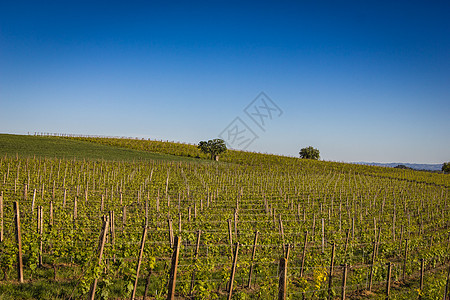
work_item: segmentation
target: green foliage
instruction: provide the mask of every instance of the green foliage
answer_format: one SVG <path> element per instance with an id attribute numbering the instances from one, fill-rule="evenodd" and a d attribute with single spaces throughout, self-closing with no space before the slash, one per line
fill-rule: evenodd
<path id="1" fill-rule="evenodd" d="M 450 173 L 450 162 L 446 162 L 444 163 L 443 163 L 442 167 L 442 171 L 445 173 Z"/>
<path id="2" fill-rule="evenodd" d="M 317 160 L 320 158 L 320 154 L 319 150 L 314 148 L 311 146 L 303 148 L 302 148 L 299 153 L 301 158 L 306 159 L 310 159 Z"/>
<path id="3" fill-rule="evenodd" d="M 218 155 L 226 151 L 227 149 L 226 145 L 224 140 L 220 139 L 215 139 L 211 140 L 205 141 L 200 141 L 198 145 L 198 147 L 202 152 L 206 154 L 210 154 L 210 156 L 212 160 L 216 160 L 218 157 Z"/>
<path id="4" fill-rule="evenodd" d="M 406 266 L 407 285 L 392 290 L 402 296 L 416 293 L 419 258 L 425 258 L 427 269 L 423 295 L 441 295 L 444 275 L 434 276 L 429 275 L 448 263 L 449 250 L 448 241 L 448 190 L 450 179 L 448 175 L 309 160 L 248 152 L 228 151 L 220 157 L 230 163 L 192 163 L 195 159 L 187 161 L 120 161 L 84 160 L 0 155 L 0 191 L 4 191 L 4 240 L 0 245 L 0 266 L 9 279 L 0 283 L 0 299 L 30 299 L 85 298 L 94 279 L 98 279 L 96 298 L 122 299 L 129 298 L 136 275 L 136 266 L 144 221 L 149 225 L 138 284 L 137 298 L 142 298 L 145 282 L 149 279 L 148 299 L 166 299 L 172 249 L 169 243 L 168 221 L 171 220 L 174 233 L 182 238 L 176 288 L 177 297 L 199 299 L 223 299 L 230 274 L 232 256 L 228 236 L 228 218 L 232 221 L 232 240 L 240 243 L 233 298 L 250 299 L 275 299 L 278 291 L 278 263 L 283 252 L 281 243 L 291 244 L 288 267 L 288 298 L 299 299 L 304 291 L 307 299 L 322 299 L 328 296 L 327 274 L 331 255 L 330 241 L 336 242 L 335 269 L 332 289 L 338 294 L 343 263 L 349 264 L 348 295 L 366 286 L 373 244 L 380 227 L 381 237 L 374 269 L 374 292 L 378 297 L 384 292 L 377 290 L 386 277 L 386 261 L 395 262 L 393 278 L 401 276 L 405 237 L 409 240 L 408 260 Z M 17 248 L 15 242 L 12 204 L 15 200 L 21 204 L 22 238 L 26 284 L 17 285 L 15 271 Z M 102 215 L 116 214 L 114 236 L 110 226 L 100 267 L 97 253 Z M 103 144 L 115 149 L 121 143 L 132 149 L 154 147 L 153 140 L 102 139 L 100 143 L 82 141 L 86 144 Z M 43 250 L 44 267 L 38 267 L 40 235 L 36 231 L 36 206 L 42 206 L 44 211 Z M 200 152 L 195 145 L 183 146 L 174 143 L 161 150 L 196 155 Z M 300 272 L 305 230 L 309 232 L 302 277 Z M 251 261 L 252 245 L 256 230 L 259 234 L 255 260 Z M 202 231 L 198 256 L 193 260 L 198 229 Z M 251 289 L 246 288 L 249 266 L 254 265 Z M 324 249 L 322 253 L 321 220 L 324 224 Z M 53 223 L 49 220 L 50 202 L 53 203 Z M 76 198 L 78 216 L 74 220 L 74 203 Z M 195 269 L 195 279 L 191 296 L 191 278 Z M 34 211 L 31 215 L 34 190 L 36 190 Z M 57 269 L 57 281 L 53 280 L 53 266 Z M 350 232 L 348 244 L 345 251 L 346 232 Z M 285 228 L 282 237 L 279 219 Z M 28 192 L 26 200 L 23 193 L 26 184 Z M 57 143 L 62 138 L 47 138 Z M 235 211 L 237 215 L 236 232 L 234 226 Z M 353 220 L 355 232 L 351 234 Z M 178 227 L 181 216 L 181 233 Z"/>

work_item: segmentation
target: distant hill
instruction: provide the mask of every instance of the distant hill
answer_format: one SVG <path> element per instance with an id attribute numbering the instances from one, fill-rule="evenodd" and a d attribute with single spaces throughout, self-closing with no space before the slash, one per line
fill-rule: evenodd
<path id="1" fill-rule="evenodd" d="M 442 165 L 443 164 L 425 164 L 405 163 L 385 163 L 365 162 L 356 162 L 356 164 L 368 165 L 373 166 L 390 167 L 392 168 L 396 167 L 400 165 L 413 169 L 418 170 L 437 171 L 441 171 Z"/>

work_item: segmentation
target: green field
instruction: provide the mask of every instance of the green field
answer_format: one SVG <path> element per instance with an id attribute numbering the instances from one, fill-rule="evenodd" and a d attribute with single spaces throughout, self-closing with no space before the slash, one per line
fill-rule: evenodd
<path id="1" fill-rule="evenodd" d="M 226 299 L 234 257 L 237 261 L 231 299 L 279 299 L 281 265 L 288 252 L 286 274 L 286 299 L 341 299 L 344 269 L 347 273 L 345 291 L 349 299 L 386 299 L 386 284 L 390 282 L 390 299 L 444 299 L 450 263 L 450 175 L 310 160 L 247 152 L 229 151 L 220 158 L 223 162 L 209 162 L 193 145 L 133 139 L 47 137 L 0 135 L 0 189 L 2 193 L 0 259 L 0 299 L 87 299 L 96 280 L 95 299 L 130 299 L 135 289 L 135 299 L 167 299 L 172 261 L 176 238 L 180 240 L 177 275 L 174 292 L 176 299 Z M 23 283 L 18 276 L 19 251 L 16 236 L 16 214 L 14 203 L 19 204 L 23 270 Z M 135 277 L 142 247 L 139 276 Z M 387 263 L 391 263 L 391 274 L 388 282 Z M 420 290 L 420 274 L 423 273 L 423 286 Z M 421 272 L 421 259 L 425 269 Z"/>
<path id="2" fill-rule="evenodd" d="M 17 155 L 21 157 L 46 157 L 68 159 L 108 160 L 119 161 L 148 160 L 195 161 L 187 157 L 144 151 L 121 147 L 114 147 L 78 140 L 55 137 L 20 135 L 0 134 L 0 154 Z"/>

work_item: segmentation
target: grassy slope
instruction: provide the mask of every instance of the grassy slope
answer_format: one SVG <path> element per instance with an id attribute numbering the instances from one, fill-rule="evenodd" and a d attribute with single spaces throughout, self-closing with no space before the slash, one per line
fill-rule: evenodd
<path id="1" fill-rule="evenodd" d="M 159 160 L 193 162 L 211 162 L 206 159 L 198 159 L 192 158 L 198 155 L 203 158 L 207 157 L 200 153 L 195 145 L 168 142 L 133 139 L 107 138 L 75 138 L 31 136 L 20 135 L 0 134 L 0 155 L 38 156 L 45 157 L 88 159 L 95 160 L 100 159 L 120 161 L 147 160 Z M 312 172 L 348 172 L 366 174 L 404 180 L 411 180 L 450 186 L 450 176 L 446 175 L 412 170 L 403 170 L 390 168 L 321 161 L 301 160 L 297 158 L 279 156 L 275 155 L 231 150 L 221 156 L 221 162 L 234 163 L 255 167 L 285 168 L 290 167 L 304 168 Z"/>
<path id="2" fill-rule="evenodd" d="M 135 150 L 136 149 L 114 147 L 82 141 L 61 138 L 20 135 L 0 134 L 0 155 L 18 155 L 22 157 L 33 156 L 51 157 L 73 159 L 71 158 L 82 159 L 97 159 L 125 161 L 140 160 L 160 160 L 183 161 L 199 161 L 196 159 L 166 154 Z"/>
<path id="3" fill-rule="evenodd" d="M 369 174 L 373 176 L 380 176 L 400 180 L 409 180 L 450 186 L 450 176 L 442 174 L 409 170 L 372 166 L 333 162 L 304 160 L 292 157 L 278 156 L 276 155 L 250 152 L 230 150 L 219 157 L 222 162 L 234 163 L 253 167 L 274 168 L 279 168 L 286 169 L 289 167 L 301 168 L 313 172 L 323 173 L 334 172 L 347 172 L 365 174 Z M 201 154 L 195 145 L 176 143 L 175 142 L 122 138 L 81 137 L 71 137 L 70 139 L 81 141 L 91 142 L 97 144 L 152 152 L 157 153 L 170 154 L 185 157 L 194 157 L 198 155 L 203 158 L 206 158 L 205 154 Z"/>

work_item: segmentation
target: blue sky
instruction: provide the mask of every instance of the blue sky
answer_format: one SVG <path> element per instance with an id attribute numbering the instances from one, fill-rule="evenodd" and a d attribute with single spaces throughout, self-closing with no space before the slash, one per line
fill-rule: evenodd
<path id="1" fill-rule="evenodd" d="M 239 1 L 172 2 L 168 1 L 19 1 L 0 2 L 0 133 L 50 132 L 142 137 L 196 143 L 201 140 L 215 138 L 238 116 L 259 136 L 246 150 L 297 156 L 300 148 L 311 145 L 319 149 L 324 160 L 355 161 L 441 163 L 450 159 L 450 1 L 398 1 L 272 1 L 245 2 Z M 282 115 L 267 121 L 264 132 L 243 111 L 263 90 L 284 111 Z"/>

